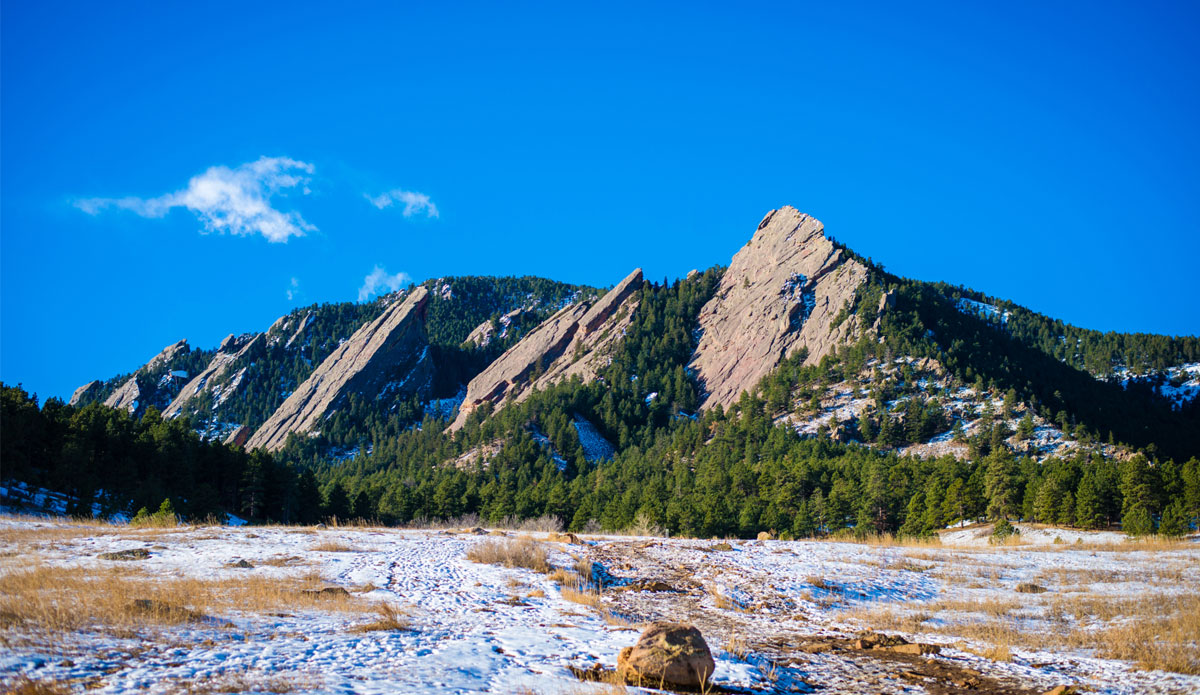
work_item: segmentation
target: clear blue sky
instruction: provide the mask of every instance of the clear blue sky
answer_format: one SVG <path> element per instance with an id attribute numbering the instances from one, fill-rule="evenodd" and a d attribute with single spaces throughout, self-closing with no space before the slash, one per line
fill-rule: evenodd
<path id="1" fill-rule="evenodd" d="M 231 332 L 261 330 L 291 308 L 314 302 L 351 301 L 404 280 L 466 274 L 535 274 L 572 282 L 609 286 L 638 265 L 654 280 L 729 261 L 767 210 L 788 203 L 821 219 L 831 234 L 898 274 L 965 284 L 1079 325 L 1105 330 L 1197 334 L 1200 195 L 1200 5 L 1193 3 L 761 3 L 747 9 L 731 3 L 301 3 L 37 3 L 6 0 L 2 6 L 0 143 L 0 378 L 47 396 L 67 396 L 79 383 L 134 369 L 175 339 L 210 348 Z"/>

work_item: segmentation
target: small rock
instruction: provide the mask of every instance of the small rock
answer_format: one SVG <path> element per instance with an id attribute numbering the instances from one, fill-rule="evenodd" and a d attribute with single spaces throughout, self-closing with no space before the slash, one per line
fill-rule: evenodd
<path id="1" fill-rule="evenodd" d="M 583 545 L 583 542 L 576 534 L 567 532 L 569 533 L 551 533 L 548 537 L 548 541 L 576 545 Z"/>
<path id="2" fill-rule="evenodd" d="M 303 594 L 320 598 L 345 597 L 349 597 L 349 593 L 346 589 L 339 587 L 327 587 L 317 590 L 306 590 L 302 592 Z"/>
<path id="3" fill-rule="evenodd" d="M 733 546 L 727 542 L 721 542 L 711 547 L 710 550 L 715 551 L 727 552 L 734 550 Z"/>
<path id="4" fill-rule="evenodd" d="M 233 568 L 252 569 L 254 566 L 249 562 L 244 559 L 241 559 L 236 562 L 230 564 L 229 566 Z"/>
<path id="5" fill-rule="evenodd" d="M 711 653 L 699 630 L 692 626 L 680 623 L 654 622 L 644 631 L 635 646 L 622 649 L 618 656 L 618 672 L 625 681 L 635 685 L 645 684 L 657 686 L 665 684 L 689 688 L 701 687 L 707 684 L 716 666 Z"/>
<path id="6" fill-rule="evenodd" d="M 936 654 L 940 653 L 941 648 L 936 645 L 912 643 L 907 643 L 882 648 L 883 650 L 895 653 L 915 655 Z"/>
<path id="7" fill-rule="evenodd" d="M 103 553 L 98 556 L 101 559 L 116 561 L 129 561 L 146 559 L 150 556 L 150 552 L 143 548 L 139 548 Z"/>

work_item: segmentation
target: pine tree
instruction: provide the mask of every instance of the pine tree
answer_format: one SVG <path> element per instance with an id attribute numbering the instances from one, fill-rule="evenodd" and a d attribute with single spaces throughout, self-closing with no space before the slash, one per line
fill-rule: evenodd
<path id="1" fill-rule="evenodd" d="M 1003 449 L 998 449 L 988 456 L 985 484 L 985 494 L 988 501 L 987 514 L 993 519 L 1007 519 L 1016 513 L 1019 492 L 1016 465 L 1010 453 Z"/>

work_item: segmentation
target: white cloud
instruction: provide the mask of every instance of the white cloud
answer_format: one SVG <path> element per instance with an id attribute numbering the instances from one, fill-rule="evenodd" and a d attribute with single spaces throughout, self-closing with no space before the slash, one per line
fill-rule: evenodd
<path id="1" fill-rule="evenodd" d="M 395 189 L 376 196 L 364 194 L 365 198 L 373 205 L 381 210 L 402 203 L 404 207 L 402 213 L 404 217 L 411 217 L 424 212 L 427 218 L 436 218 L 440 216 L 437 208 L 428 195 L 418 192 Z"/>
<path id="2" fill-rule="evenodd" d="M 376 265 L 370 274 L 365 277 L 363 283 L 358 292 L 358 302 L 364 301 L 373 295 L 381 293 L 385 289 L 390 292 L 394 292 L 412 280 L 407 273 L 401 272 L 390 276 L 382 266 Z"/>
<path id="3" fill-rule="evenodd" d="M 300 284 L 298 278 L 292 277 L 290 281 L 290 286 L 286 291 L 287 299 L 290 301 L 299 296 L 301 292 L 299 288 Z"/>
<path id="4" fill-rule="evenodd" d="M 208 231 L 238 235 L 262 234 L 269 242 L 286 242 L 291 236 L 303 236 L 305 232 L 317 230 L 296 212 L 282 212 L 272 207 L 271 198 L 285 190 L 299 187 L 302 194 L 310 193 L 307 185 L 314 170 L 312 164 L 284 157 L 264 157 L 234 168 L 215 166 L 190 180 L 186 189 L 149 199 L 133 197 L 115 198 L 91 198 L 74 201 L 75 206 L 87 214 L 94 215 L 111 208 L 127 210 L 146 218 L 161 218 L 178 206 L 190 210 L 200 219 Z"/>

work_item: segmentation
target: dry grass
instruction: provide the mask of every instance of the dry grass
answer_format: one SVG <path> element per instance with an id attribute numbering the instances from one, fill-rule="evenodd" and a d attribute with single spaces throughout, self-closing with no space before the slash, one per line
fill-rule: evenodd
<path id="1" fill-rule="evenodd" d="M 551 572 L 546 550 L 537 542 L 527 538 L 501 539 L 483 541 L 472 546 L 466 553 L 467 560 L 483 564 L 495 564 L 515 568 L 525 568 L 544 573 Z"/>
<path id="2" fill-rule="evenodd" d="M 356 612 L 370 609 L 369 605 L 354 600 L 348 596 L 303 594 L 324 584 L 314 575 L 296 578 L 278 579 L 250 576 L 216 580 L 185 578 L 159 578 L 135 567 L 123 566 L 91 568 L 73 567 L 67 568 L 41 565 L 0 575 L 0 628 L 22 627 L 59 631 L 78 631 L 99 626 L 129 630 L 154 625 L 183 623 L 236 611 L 264 613 L 303 608 Z"/>
<path id="3" fill-rule="evenodd" d="M 410 629 L 411 622 L 406 612 L 397 609 L 389 603 L 382 603 L 377 605 L 378 617 L 374 621 L 361 625 L 355 626 L 352 631 L 360 633 L 376 631 L 397 631 Z"/>
<path id="4" fill-rule="evenodd" d="M 229 693 L 272 693 L 279 694 L 292 692 L 305 686 L 289 678 L 278 676 L 268 676 L 264 674 L 240 674 L 218 678 L 178 682 L 168 692 L 172 695 L 213 695 Z"/>
<path id="5" fill-rule="evenodd" d="M 41 680 L 35 680 L 22 676 L 13 681 L 6 683 L 0 681 L 0 688 L 11 695 L 70 695 L 71 689 L 66 685 L 55 681 Z"/>
<path id="6" fill-rule="evenodd" d="M 597 607 L 601 602 L 601 596 L 598 591 L 587 589 L 579 589 L 568 586 L 564 586 L 560 588 L 560 593 L 563 599 L 575 603 L 592 607 Z"/>
<path id="7" fill-rule="evenodd" d="M 846 612 L 848 618 L 876 629 L 894 630 L 907 633 L 934 632 L 971 640 L 986 646 L 964 645 L 965 649 L 994 660 L 1011 660 L 1013 648 L 1048 649 L 1093 649 L 1098 657 L 1129 661 L 1146 670 L 1162 670 L 1194 675 L 1200 673 L 1200 594 L 1189 593 L 1170 596 L 1147 594 L 1127 599 L 1116 598 L 1110 595 L 1050 594 L 1027 597 L 1022 601 L 991 599 L 977 601 L 947 600 L 922 605 L 919 613 L 890 608 Z M 1021 617 L 1017 615 L 1031 606 L 1045 606 L 1045 617 Z M 935 615 L 950 619 L 950 624 L 931 625 L 927 621 Z M 964 614 L 988 616 L 963 620 Z"/>
<path id="8" fill-rule="evenodd" d="M 325 541 L 310 547 L 309 550 L 315 552 L 353 552 L 357 549 L 337 541 Z"/>

